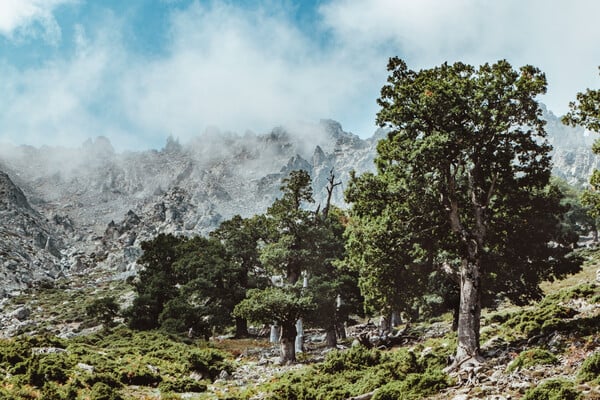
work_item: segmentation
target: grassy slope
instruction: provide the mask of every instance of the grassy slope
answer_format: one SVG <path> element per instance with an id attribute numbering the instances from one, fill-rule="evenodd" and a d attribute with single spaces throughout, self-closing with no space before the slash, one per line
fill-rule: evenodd
<path id="1" fill-rule="evenodd" d="M 190 342 L 160 334 L 140 334 L 121 329 L 110 335 L 103 332 L 71 339 L 57 339 L 54 335 L 69 325 L 79 332 L 95 324 L 84 315 L 85 305 L 90 299 L 110 295 L 127 299 L 129 289 L 124 283 L 99 281 L 88 277 L 78 283 L 64 282 L 56 288 L 23 295 L 7 306 L 7 311 L 24 304 L 32 309 L 35 325 L 23 328 L 24 333 L 34 329 L 34 335 L 26 340 L 0 341 L 0 398 L 47 398 L 52 389 L 60 396 L 66 396 L 70 386 L 79 398 L 94 398 L 93 391 L 101 390 L 99 382 L 115 387 L 112 399 L 168 399 L 181 398 L 173 392 L 192 388 L 197 392 L 187 397 L 198 399 L 269 397 L 285 399 L 290 397 L 334 399 L 369 391 L 389 383 L 380 393 L 404 393 L 405 398 L 446 399 L 462 393 L 476 399 L 498 394 L 522 398 L 527 388 L 492 389 L 486 377 L 495 371 L 497 379 L 543 382 L 551 377 L 561 377 L 574 383 L 574 389 L 587 399 L 600 398 L 599 382 L 577 382 L 583 362 L 599 351 L 600 291 L 598 286 L 581 286 L 595 281 L 596 270 L 600 267 L 600 252 L 589 252 L 589 259 L 581 272 L 566 279 L 541 285 L 548 298 L 537 304 L 522 308 L 509 306 L 484 314 L 482 340 L 488 361 L 478 384 L 460 386 L 457 379 L 439 374 L 447 356 L 453 352 L 455 335 L 451 333 L 436 337 L 414 341 L 391 352 L 371 353 L 354 350 L 350 353 L 330 353 L 324 362 L 310 362 L 322 359 L 320 348 L 304 356 L 305 364 L 286 369 L 270 365 L 258 365 L 262 349 L 270 346 L 263 341 L 224 341 L 210 344 L 231 355 L 228 362 L 199 342 Z M 41 391 L 39 376 L 44 376 L 42 357 L 31 358 L 31 348 L 47 346 L 66 348 L 68 356 L 57 356 L 54 362 L 67 372 L 67 376 Z M 447 332 L 450 321 L 446 318 L 434 324 L 417 324 L 412 329 L 420 337 L 435 336 L 434 331 Z M 241 372 L 232 380 L 213 380 L 223 369 L 233 372 L 236 368 Z M 93 365 L 96 371 L 89 377 L 79 364 Z M 201 374 L 203 379 L 193 388 L 195 381 Z M 245 355 L 239 362 L 232 360 L 241 354 Z"/>

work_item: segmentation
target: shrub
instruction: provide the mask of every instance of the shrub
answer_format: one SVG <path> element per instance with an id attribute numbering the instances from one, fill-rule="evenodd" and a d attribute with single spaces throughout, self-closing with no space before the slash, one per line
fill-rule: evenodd
<path id="1" fill-rule="evenodd" d="M 581 399 L 581 395 L 574 389 L 572 382 L 560 379 L 555 379 L 546 381 L 539 385 L 527 391 L 522 400 L 577 400 Z"/>
<path id="2" fill-rule="evenodd" d="M 170 380 L 166 380 L 162 381 L 159 385 L 159 389 L 163 392 L 174 392 L 178 393 L 187 392 L 205 392 L 207 388 L 207 385 L 199 381 L 189 378 L 182 378 L 180 379 Z"/>
<path id="3" fill-rule="evenodd" d="M 233 371 L 231 365 L 225 361 L 225 354 L 215 349 L 206 348 L 192 351 L 188 357 L 188 363 L 190 370 L 196 371 L 202 374 L 203 376 L 208 377 L 213 380 L 219 375 L 222 370 L 229 372 Z"/>
<path id="4" fill-rule="evenodd" d="M 116 389 L 112 388 L 107 384 L 100 382 L 96 382 L 93 386 L 91 390 L 91 398 L 95 400 L 122 400 L 122 398 Z"/>
<path id="5" fill-rule="evenodd" d="M 508 366 L 506 371 L 511 372 L 517 369 L 527 368 L 535 365 L 554 364 L 558 363 L 558 359 L 553 354 L 546 350 L 537 348 L 522 351 Z"/>
<path id="6" fill-rule="evenodd" d="M 120 308 L 115 298 L 111 296 L 107 297 L 96 299 L 92 301 L 86 306 L 85 311 L 88 316 L 94 320 L 103 324 L 106 329 L 111 326 L 113 322 L 114 318 L 118 316 Z"/>
<path id="7" fill-rule="evenodd" d="M 345 351 L 341 351 L 335 350 L 328 353 L 323 363 L 319 368 L 323 373 L 332 373 L 349 370 L 358 370 L 379 364 L 381 360 L 381 351 L 374 349 L 368 349 L 362 346 L 357 346 Z"/>
<path id="8" fill-rule="evenodd" d="M 390 369 L 396 374 L 396 378 L 403 376 L 412 372 L 416 372 L 421 368 L 414 353 L 405 349 L 402 349 L 386 354 L 386 366 Z"/>
<path id="9" fill-rule="evenodd" d="M 600 384 L 600 351 L 587 358 L 585 361 L 584 361 L 578 374 L 578 380 L 581 382 L 592 382 L 595 384 Z"/>
<path id="10" fill-rule="evenodd" d="M 140 358 L 133 360 L 129 359 L 119 370 L 120 382 L 130 385 L 151 386 L 155 386 L 162 380 L 161 376 Z"/>
<path id="11" fill-rule="evenodd" d="M 54 354 L 49 354 L 34 356 L 30 361 L 28 370 L 29 382 L 35 386 L 42 387 L 46 382 L 51 381 L 58 382 L 64 384 L 68 380 L 73 363 L 68 357 L 67 353 L 52 353 Z"/>
<path id="12" fill-rule="evenodd" d="M 416 400 L 428 395 L 433 394 L 448 386 L 448 376 L 439 370 L 432 370 L 421 374 L 413 373 L 407 375 L 406 379 L 390 382 L 378 389 L 371 400 Z"/>

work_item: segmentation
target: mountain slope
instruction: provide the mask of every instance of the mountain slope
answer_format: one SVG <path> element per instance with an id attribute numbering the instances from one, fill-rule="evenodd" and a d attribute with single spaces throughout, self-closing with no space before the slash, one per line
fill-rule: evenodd
<path id="1" fill-rule="evenodd" d="M 140 243 L 162 232 L 190 235 L 208 233 L 222 221 L 238 214 L 245 217 L 264 212 L 278 195 L 281 179 L 294 169 L 305 169 L 312 175 L 316 207 L 325 203 L 327 180 L 331 171 L 342 184 L 333 193 L 332 202 L 345 207 L 343 191 L 352 169 L 359 173 L 373 170 L 377 142 L 387 133 L 379 129 L 372 138 L 364 140 L 353 134 L 344 131 L 338 122 L 323 119 L 319 124 L 297 126 L 289 128 L 278 127 L 263 135 L 247 133 L 243 136 L 212 130 L 183 145 L 170 136 L 163 150 L 116 153 L 108 139 L 101 137 L 88 141 L 79 148 L 33 147 L 0 147 L 0 169 L 10 173 L 24 193 L 7 184 L 14 210 L 19 210 L 19 222 L 9 213 L 2 217 L 4 246 L 14 248 L 10 260 L 1 258 L 5 270 L 23 265 L 30 270 L 51 271 L 60 268 L 67 273 L 82 273 L 97 266 L 115 273 L 132 274 L 135 269 L 135 261 L 140 254 Z M 592 169 L 600 166 L 590 149 L 591 138 L 584 135 L 583 131 L 564 126 L 552 113 L 545 111 L 549 141 L 553 145 L 554 173 L 573 183 L 585 184 Z M 13 229 L 29 217 L 35 228 Z M 4 271 L 7 281 L 18 278 Z M 12 286 L 24 287 L 28 285 L 20 283 Z M 44 251 L 48 237 L 49 248 Z M 22 201 L 25 194 L 30 201 Z"/>

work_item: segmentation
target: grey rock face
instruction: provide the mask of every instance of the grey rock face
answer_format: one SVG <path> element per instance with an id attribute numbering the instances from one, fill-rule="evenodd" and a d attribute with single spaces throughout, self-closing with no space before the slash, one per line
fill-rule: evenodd
<path id="1" fill-rule="evenodd" d="M 62 236 L 47 222 L 43 216 L 32 208 L 23 192 L 12 181 L 6 173 L 0 171 L 0 297 L 55 279 L 62 274 L 59 262 L 61 256 L 60 251 L 63 245 Z"/>
<path id="2" fill-rule="evenodd" d="M 333 192 L 332 203 L 344 207 L 344 191 L 352 169 L 359 173 L 373 170 L 377 141 L 387 136 L 386 130 L 378 130 L 372 138 L 365 140 L 343 130 L 339 122 L 324 120 L 317 124 L 286 129 L 279 127 L 264 135 L 249 133 L 242 136 L 212 130 L 184 145 L 170 136 L 163 150 L 116 153 L 107 138 L 90 139 L 80 148 L 36 148 L 25 146 L 0 149 L 0 168 L 12 174 L 0 173 L 0 297 L 67 273 L 84 273 L 91 268 L 106 269 L 119 276 L 136 273 L 135 261 L 141 253 L 140 244 L 162 232 L 185 235 L 207 234 L 222 221 L 238 214 L 245 217 L 264 212 L 280 194 L 281 180 L 294 169 L 306 169 L 313 177 L 314 207 L 324 206 L 327 197 L 326 186 L 331 170 L 340 184 Z M 554 145 L 554 173 L 572 182 L 586 182 L 592 169 L 599 166 L 590 149 L 590 139 L 582 131 L 563 126 L 557 117 L 546 111 L 549 142 Z M 17 187 L 11 177 L 19 183 Z"/>

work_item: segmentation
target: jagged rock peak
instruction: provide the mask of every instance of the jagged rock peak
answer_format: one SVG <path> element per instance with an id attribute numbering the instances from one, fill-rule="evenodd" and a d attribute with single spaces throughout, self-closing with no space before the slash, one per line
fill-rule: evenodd
<path id="1" fill-rule="evenodd" d="M 295 170 L 304 170 L 310 173 L 312 171 L 312 167 L 310 163 L 301 156 L 297 154 L 289 160 L 286 166 L 282 167 L 281 172 L 285 174 Z"/>
<path id="2" fill-rule="evenodd" d="M 324 163 L 327 159 L 327 157 L 322 149 L 318 144 L 315 149 L 313 154 L 312 161 L 313 166 L 318 166 Z"/>
<path id="3" fill-rule="evenodd" d="M 102 136 L 98 136 L 95 140 L 89 139 L 84 142 L 82 147 L 86 150 L 95 155 L 102 157 L 110 157 L 115 155 L 115 151 L 110 141 L 107 137 Z"/>
<path id="4" fill-rule="evenodd" d="M 0 172 L 0 209 L 5 209 L 14 208 L 25 209 L 32 210 L 28 202 L 26 197 L 19 187 L 15 185 L 7 174 L 1 171 Z"/>
<path id="5" fill-rule="evenodd" d="M 180 153 L 182 150 L 182 146 L 180 143 L 178 137 L 177 139 L 175 138 L 171 135 L 169 135 L 166 141 L 165 147 L 164 147 L 162 151 L 167 154 L 174 153 Z"/>

